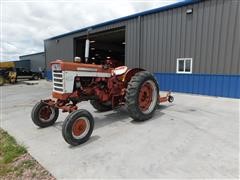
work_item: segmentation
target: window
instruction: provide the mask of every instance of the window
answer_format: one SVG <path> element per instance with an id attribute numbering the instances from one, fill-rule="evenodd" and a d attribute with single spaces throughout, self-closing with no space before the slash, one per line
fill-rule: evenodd
<path id="1" fill-rule="evenodd" d="M 176 72 L 179 73 L 192 73 L 192 58 L 179 58 L 177 59 L 177 63 Z"/>

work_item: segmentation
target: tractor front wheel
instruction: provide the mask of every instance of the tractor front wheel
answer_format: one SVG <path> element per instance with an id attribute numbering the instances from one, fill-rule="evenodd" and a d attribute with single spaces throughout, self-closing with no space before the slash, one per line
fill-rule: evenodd
<path id="1" fill-rule="evenodd" d="M 94 125 L 94 120 L 91 114 L 86 110 L 76 110 L 68 115 L 63 124 L 62 129 L 62 135 L 66 142 L 71 145 L 74 146 L 79 145 L 87 141 L 90 137 L 93 131 Z"/>
<path id="2" fill-rule="evenodd" d="M 38 102 L 33 108 L 32 110 L 31 117 L 34 124 L 42 128 L 50 126 L 54 124 L 58 117 L 59 113 L 59 109 L 52 107 L 42 102 Z"/>
<path id="3" fill-rule="evenodd" d="M 129 112 L 130 117 L 131 117 L 136 121 L 144 121 L 150 119 L 153 115 L 156 109 L 158 101 L 159 94 L 159 90 L 158 85 L 155 79 L 151 73 L 146 71 L 142 71 L 137 73 L 133 76 L 128 84 L 127 91 L 125 98 L 128 112 Z"/>

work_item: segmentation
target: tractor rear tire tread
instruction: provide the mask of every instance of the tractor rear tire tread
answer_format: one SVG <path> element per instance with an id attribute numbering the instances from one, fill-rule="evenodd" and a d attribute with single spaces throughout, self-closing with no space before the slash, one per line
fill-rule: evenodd
<path id="1" fill-rule="evenodd" d="M 136 121 L 144 121 L 150 119 L 153 115 L 156 109 L 158 100 L 157 101 L 153 110 L 148 114 L 143 114 L 139 108 L 138 103 L 139 90 L 141 86 L 144 82 L 148 80 L 152 80 L 154 83 L 157 89 L 157 92 L 159 92 L 158 84 L 157 82 L 151 73 L 147 71 L 141 71 L 137 73 L 131 78 L 126 91 L 125 101 L 126 100 L 127 109 L 129 113 L 130 117 L 131 117 Z M 157 96 L 156 98 L 158 98 Z"/>

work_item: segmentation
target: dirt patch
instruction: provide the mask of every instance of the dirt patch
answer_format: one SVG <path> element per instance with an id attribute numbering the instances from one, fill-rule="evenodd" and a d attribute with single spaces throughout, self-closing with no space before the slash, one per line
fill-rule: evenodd
<path id="1" fill-rule="evenodd" d="M 3 176 L 0 175 L 0 179 L 4 180 L 15 179 L 44 179 L 53 180 L 57 179 L 55 178 L 47 171 L 34 159 L 33 159 L 31 155 L 27 153 L 25 153 L 17 158 L 12 162 L 8 164 L 7 165 L 7 170 L 5 166 L 6 171 L 3 175 L 2 173 Z"/>

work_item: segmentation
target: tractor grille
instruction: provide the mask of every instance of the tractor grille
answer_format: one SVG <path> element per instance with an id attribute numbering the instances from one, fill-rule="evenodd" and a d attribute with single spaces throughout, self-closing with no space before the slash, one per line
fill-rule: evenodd
<path id="1" fill-rule="evenodd" d="M 62 92 L 64 91 L 64 87 L 63 72 L 61 71 L 53 71 L 53 91 L 58 92 Z"/>

